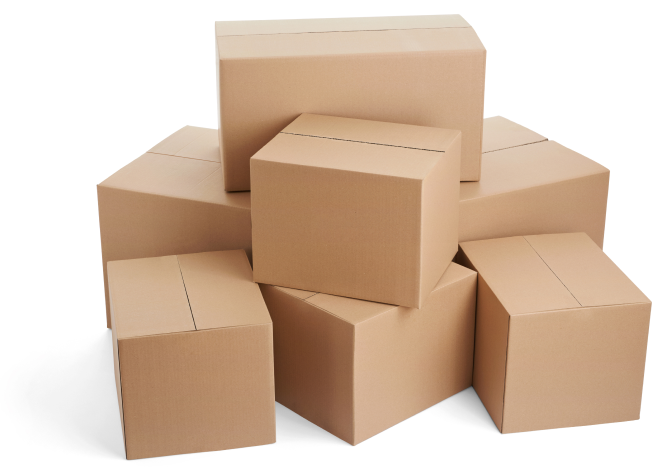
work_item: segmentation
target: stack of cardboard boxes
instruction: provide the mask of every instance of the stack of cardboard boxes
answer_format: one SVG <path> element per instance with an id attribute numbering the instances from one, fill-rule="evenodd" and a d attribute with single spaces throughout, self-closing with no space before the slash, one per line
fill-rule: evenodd
<path id="1" fill-rule="evenodd" d="M 483 120 L 485 50 L 473 29 L 458 15 L 441 16 L 234 22 L 216 22 L 219 131 L 186 126 L 97 186 L 108 326 L 112 328 L 117 388 L 127 459 L 269 444 L 275 441 L 274 399 L 350 444 L 356 444 L 472 385 L 501 432 L 515 432 L 639 419 L 651 303 L 602 252 L 609 177 L 608 169 L 501 116 Z"/>

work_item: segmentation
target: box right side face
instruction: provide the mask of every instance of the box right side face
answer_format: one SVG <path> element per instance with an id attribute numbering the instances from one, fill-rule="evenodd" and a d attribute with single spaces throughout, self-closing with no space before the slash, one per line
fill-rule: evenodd
<path id="1" fill-rule="evenodd" d="M 293 165 L 253 159 L 251 163 L 253 184 L 252 201 L 254 280 L 258 282 L 386 303 L 416 307 L 419 291 L 421 181 L 375 174 Z"/>
<path id="2" fill-rule="evenodd" d="M 461 180 L 476 181 L 480 178 L 481 149 L 486 53 L 472 28 L 441 28 L 443 29 L 375 32 L 263 35 L 252 37 L 253 47 L 271 54 L 282 43 L 291 49 L 308 47 L 313 52 L 303 55 L 241 59 L 224 58 L 218 60 L 221 151 L 225 169 L 226 191 L 250 190 L 249 159 L 278 133 L 302 113 L 309 113 L 461 130 L 463 134 Z M 321 54 L 329 45 L 351 40 L 355 36 L 358 42 L 384 46 L 388 51 L 376 54 Z M 463 45 L 463 50 L 400 52 L 407 45 L 407 38 L 417 44 L 429 43 Z M 219 52 L 240 49 L 249 37 L 218 38 Z"/>

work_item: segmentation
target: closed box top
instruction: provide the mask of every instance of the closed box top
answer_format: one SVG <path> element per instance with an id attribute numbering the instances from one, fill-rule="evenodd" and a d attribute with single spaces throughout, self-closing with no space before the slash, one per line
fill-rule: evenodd
<path id="1" fill-rule="evenodd" d="M 256 154 L 252 159 L 280 163 L 417 179 L 424 179 L 440 158 L 442 154 L 460 135 L 459 131 L 372 121 L 307 114 L 302 114 Z"/>
<path id="2" fill-rule="evenodd" d="M 252 280 L 252 271 L 244 250 L 233 250 L 108 262 L 108 273 L 111 303 L 115 324 L 115 332 L 118 339 L 248 325 L 272 324 L 258 286 Z"/>
<path id="3" fill-rule="evenodd" d="M 536 235 L 467 242 L 460 244 L 465 257 L 488 285 L 511 316 L 539 312 L 578 308 L 641 303 L 650 302 L 645 296 L 584 232 L 566 234 Z"/>

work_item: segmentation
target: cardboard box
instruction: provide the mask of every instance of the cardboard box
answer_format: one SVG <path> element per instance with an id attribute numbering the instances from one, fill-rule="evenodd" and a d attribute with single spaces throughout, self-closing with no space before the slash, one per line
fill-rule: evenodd
<path id="1" fill-rule="evenodd" d="M 275 443 L 275 413 L 273 371 L 272 323 L 258 287 L 252 280 L 251 268 L 243 250 L 237 250 L 108 262 L 108 271 L 112 313 L 112 328 L 116 382 L 127 459 L 132 459 L 235 448 Z"/>
<path id="2" fill-rule="evenodd" d="M 486 51 L 473 29 L 459 14 L 438 16 L 216 22 L 217 67 L 220 139 L 226 191 L 250 190 L 249 159 L 301 113 L 309 113 L 462 130 L 462 154 L 461 181 L 478 181 L 480 170 Z"/>
<path id="3" fill-rule="evenodd" d="M 103 268 L 108 328 L 110 324 L 109 298 L 106 273 L 108 261 L 219 250 L 244 249 L 250 257 L 251 239 L 250 196 L 248 192 L 231 194 L 224 192 L 220 169 L 217 131 L 203 128 L 184 127 L 117 172 L 97 186 Z"/>
<path id="4" fill-rule="evenodd" d="M 442 277 L 422 309 L 413 309 L 266 285 L 260 286 L 274 324 L 276 395 L 277 401 L 313 423 L 345 441 L 355 445 L 373 436 L 470 386 L 472 378 L 476 273 L 453 263 Z"/>
<path id="5" fill-rule="evenodd" d="M 603 244 L 609 179 L 609 170 L 593 161 L 555 142 L 501 117 L 484 119 L 482 170 L 480 182 L 460 183 L 460 242 L 522 235 L 571 232 L 586 232 L 601 248 Z"/>
<path id="6" fill-rule="evenodd" d="M 280 133 L 251 159 L 254 280 L 258 282 L 411 307 L 420 307 L 457 253 L 457 239 L 460 139 L 460 131 L 315 115 L 303 114 Z"/>
<path id="7" fill-rule="evenodd" d="M 526 431 L 634 420 L 639 419 L 651 303 L 585 233 L 571 233 L 507 238 L 461 243 L 467 265 L 479 272 L 473 386 L 501 433 Z"/>

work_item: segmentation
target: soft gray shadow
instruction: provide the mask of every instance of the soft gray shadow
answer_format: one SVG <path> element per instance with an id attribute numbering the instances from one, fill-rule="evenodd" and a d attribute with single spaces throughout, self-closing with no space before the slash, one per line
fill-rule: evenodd
<path id="1" fill-rule="evenodd" d="M 473 387 L 470 387 L 459 393 L 441 402 L 433 408 L 442 415 L 448 417 L 449 422 L 456 424 L 461 424 L 465 425 L 469 428 L 484 430 L 492 433 L 499 432 L 484 406 L 480 400 Z"/>
<path id="2" fill-rule="evenodd" d="M 55 353 L 50 359 L 46 359 L 30 373 L 25 390 L 25 399 L 33 415 L 37 417 L 42 429 L 52 429 L 55 442 L 62 443 L 68 448 L 93 452 L 120 459 L 125 457 L 113 368 L 113 358 L 111 340 L 111 331 L 107 330 L 91 340 L 87 341 L 76 347 L 63 347 L 63 353 Z"/>
<path id="3" fill-rule="evenodd" d="M 326 444 L 344 446 L 350 446 L 349 444 L 319 427 L 280 404 L 276 402 L 277 443 L 298 443 L 307 445 L 311 443 Z"/>

